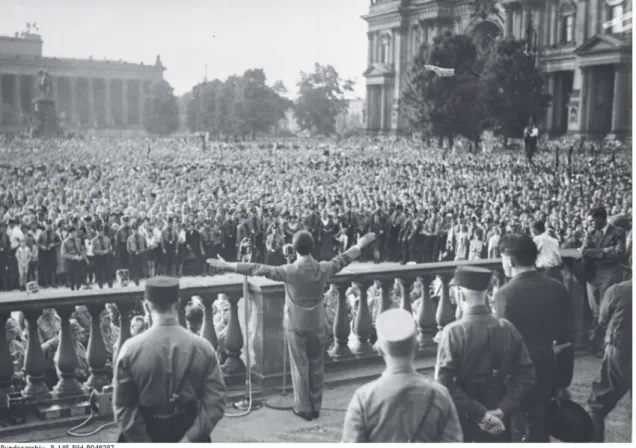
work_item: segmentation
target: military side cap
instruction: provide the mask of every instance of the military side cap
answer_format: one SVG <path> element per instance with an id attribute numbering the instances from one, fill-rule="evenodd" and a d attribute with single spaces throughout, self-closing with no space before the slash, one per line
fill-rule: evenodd
<path id="1" fill-rule="evenodd" d="M 161 276 L 150 278 L 146 283 L 145 298 L 149 302 L 161 305 L 165 305 L 179 301 L 179 282 L 177 278 Z"/>
<path id="2" fill-rule="evenodd" d="M 389 309 L 379 315 L 376 321 L 376 329 L 378 342 L 387 355 L 398 357 L 408 356 L 413 352 L 415 344 L 416 326 L 412 314 L 402 309 Z"/>
<path id="3" fill-rule="evenodd" d="M 492 275 L 492 271 L 482 268 L 468 266 L 464 267 L 463 266 L 457 268 L 454 276 L 449 285 L 452 286 L 459 286 L 476 291 L 483 291 L 487 289 Z"/>
<path id="4" fill-rule="evenodd" d="M 591 443 L 594 437 L 594 423 L 592 418 L 584 408 L 578 404 L 570 400 L 564 399 L 553 399 L 548 405 L 546 413 L 546 424 L 549 434 L 560 441 L 568 443 Z"/>

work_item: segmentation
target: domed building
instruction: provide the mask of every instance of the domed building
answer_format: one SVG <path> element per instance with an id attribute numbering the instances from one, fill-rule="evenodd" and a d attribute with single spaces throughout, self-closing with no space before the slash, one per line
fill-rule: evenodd
<path id="1" fill-rule="evenodd" d="M 502 36 L 512 36 L 525 40 L 529 22 L 535 34 L 541 65 L 546 72 L 548 88 L 552 101 L 540 123 L 542 130 L 552 136 L 567 135 L 583 135 L 595 138 L 611 137 L 620 139 L 631 138 L 631 83 L 632 71 L 631 0 L 504 0 L 495 4 L 492 12 L 485 20 L 474 16 L 474 1 L 458 0 L 371 0 L 369 13 L 362 18 L 368 22 L 368 67 L 364 74 L 366 78 L 366 117 L 367 129 L 370 133 L 397 134 L 407 129 L 407 121 L 399 106 L 399 99 L 405 86 L 408 69 L 421 45 L 433 45 L 433 38 L 447 31 L 471 35 L 479 48 Z"/>

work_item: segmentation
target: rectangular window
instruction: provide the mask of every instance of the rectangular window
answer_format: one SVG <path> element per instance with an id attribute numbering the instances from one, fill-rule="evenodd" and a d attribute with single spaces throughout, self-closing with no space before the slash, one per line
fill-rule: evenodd
<path id="1" fill-rule="evenodd" d="M 574 41 L 574 15 L 571 14 L 562 18 L 562 30 L 561 43 L 570 43 Z"/>
<path id="2" fill-rule="evenodd" d="M 623 3 L 612 6 L 610 9 L 611 31 L 611 33 L 620 33 L 624 31 L 623 22 L 624 8 Z"/>

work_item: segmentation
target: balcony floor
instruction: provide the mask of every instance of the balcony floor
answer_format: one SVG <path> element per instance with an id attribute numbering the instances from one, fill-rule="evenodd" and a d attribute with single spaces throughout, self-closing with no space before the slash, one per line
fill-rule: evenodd
<path id="1" fill-rule="evenodd" d="M 345 410 L 352 395 L 361 382 L 338 383 L 325 391 L 324 408 L 318 421 L 306 422 L 293 415 L 288 411 L 279 411 L 263 408 L 243 418 L 223 418 L 211 436 L 214 442 L 269 442 L 326 443 L 339 441 Z M 117 430 L 113 428 L 101 432 L 91 437 L 78 438 L 65 435 L 68 428 L 60 426 L 43 430 L 37 430 L 22 434 L 11 435 L 4 440 L 0 436 L 0 442 L 5 441 L 20 443 L 55 441 L 57 443 L 112 443 L 116 441 Z M 632 400 L 628 394 L 606 420 L 606 442 L 631 442 L 631 416 Z M 577 358 L 573 383 L 570 389 L 577 403 L 584 403 L 589 393 L 591 383 L 595 376 L 600 364 L 600 359 L 587 355 Z M 81 429 L 86 432 L 95 429 L 105 422 L 100 421 Z M 228 407 L 228 414 L 236 411 Z M 430 369 L 425 375 L 432 376 Z"/>

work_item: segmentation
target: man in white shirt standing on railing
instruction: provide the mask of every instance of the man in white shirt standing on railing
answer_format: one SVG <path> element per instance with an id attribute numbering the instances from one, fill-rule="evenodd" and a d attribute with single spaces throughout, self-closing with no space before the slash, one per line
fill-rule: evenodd
<path id="1" fill-rule="evenodd" d="M 536 263 L 537 269 L 542 273 L 563 283 L 564 282 L 561 270 L 563 263 L 560 253 L 559 241 L 550 236 L 546 229 L 543 221 L 536 221 L 533 225 L 531 231 L 533 236 L 533 240 L 538 249 L 538 255 Z"/>

